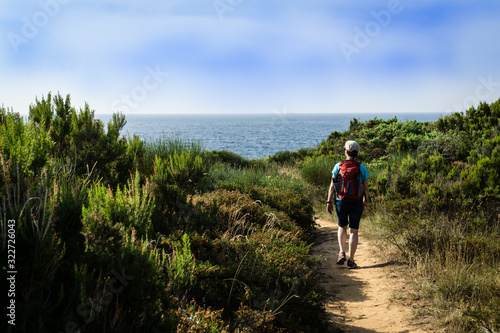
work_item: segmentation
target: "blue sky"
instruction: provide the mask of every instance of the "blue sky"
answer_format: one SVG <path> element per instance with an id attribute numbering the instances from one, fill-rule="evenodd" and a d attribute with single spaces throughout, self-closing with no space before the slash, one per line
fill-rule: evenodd
<path id="1" fill-rule="evenodd" d="M 97 113 L 122 112 L 126 114 L 167 113 L 284 113 L 439 112 L 462 111 L 479 101 L 494 102 L 500 97 L 500 1 L 430 0 L 351 1 L 303 0 L 173 0 L 169 1 L 109 0 L 46 0 L 26 2 L 0 1 L 0 104 L 26 114 L 30 104 L 51 92 L 71 95 L 73 106 L 82 107 L 86 101 Z"/>

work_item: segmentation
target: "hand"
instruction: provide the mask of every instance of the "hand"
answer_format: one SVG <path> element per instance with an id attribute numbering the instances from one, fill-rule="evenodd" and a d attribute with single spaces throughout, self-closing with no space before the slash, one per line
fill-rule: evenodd
<path id="1" fill-rule="evenodd" d="M 327 203 L 327 210 L 329 214 L 332 214 L 333 212 L 333 204 L 331 203 Z"/>
<path id="2" fill-rule="evenodd" d="M 366 210 L 367 208 L 367 201 L 365 200 L 363 200 L 363 209 Z"/>

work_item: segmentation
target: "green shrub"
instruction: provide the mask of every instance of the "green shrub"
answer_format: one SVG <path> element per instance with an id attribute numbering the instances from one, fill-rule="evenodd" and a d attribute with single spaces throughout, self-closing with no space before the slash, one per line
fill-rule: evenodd
<path id="1" fill-rule="evenodd" d="M 168 175 L 167 178 L 172 183 L 188 191 L 192 191 L 205 172 L 206 168 L 201 157 L 190 150 L 188 151 L 183 151 L 179 153 L 173 153 L 167 161 L 166 167 Z"/>
<path id="2" fill-rule="evenodd" d="M 305 230 L 312 230 L 314 223 L 312 202 L 306 193 L 304 185 L 297 179 L 286 175 L 280 174 L 276 171 L 270 174 L 264 171 L 244 169 L 242 170 L 236 170 L 227 168 L 216 170 L 211 170 L 210 176 L 219 189 L 225 189 L 230 191 L 237 190 L 250 195 L 253 200 L 259 200 L 277 210 L 285 213 L 299 226 Z"/>
<path id="3" fill-rule="evenodd" d="M 201 142 L 197 141 L 192 141 L 175 136 L 169 137 L 164 136 L 153 139 L 143 141 L 143 158 L 141 170 L 147 175 L 150 175 L 153 171 L 153 167 L 156 157 L 165 160 L 171 160 L 173 155 L 178 157 L 185 153 L 189 153 L 190 159 L 194 160 L 203 154 L 203 146 Z"/>
<path id="4" fill-rule="evenodd" d="M 83 175 L 93 169 L 95 174 L 102 178 L 105 183 L 115 187 L 118 183 L 126 181 L 129 171 L 132 167 L 133 157 L 126 154 L 127 144 L 125 138 L 119 139 L 120 132 L 126 124 L 125 116 L 118 113 L 113 114 L 112 118 L 107 125 L 108 130 L 105 134 L 103 122 L 95 118 L 95 111 L 90 109 L 88 103 L 77 112 L 71 105 L 69 94 L 65 99 L 59 94 L 53 97 L 49 92 L 47 98 L 43 97 L 30 106 L 28 121 L 50 138 L 53 143 L 44 156 L 52 156 L 59 159 L 68 159 L 74 164 L 77 175 Z"/>
<path id="5" fill-rule="evenodd" d="M 377 186 L 378 194 L 383 195 L 384 195 L 387 193 L 389 182 L 389 178 L 387 170 L 386 172 L 382 173 L 381 173 L 377 176 L 376 181 Z"/>
<path id="6" fill-rule="evenodd" d="M 132 230 L 136 230 L 138 239 L 153 237 L 153 229 L 151 221 L 151 215 L 154 208 L 154 201 L 149 182 L 141 186 L 140 183 L 140 177 L 138 173 L 122 189 L 119 186 L 114 193 L 111 188 L 105 186 L 101 183 L 95 184 L 89 192 L 88 197 L 88 203 L 82 208 L 82 220 L 85 230 L 87 241 L 87 246 L 92 248 L 95 244 L 89 243 L 90 237 L 98 237 L 93 240 L 100 239 L 104 240 L 103 246 L 105 247 L 107 234 L 102 234 L 106 230 L 112 233 L 108 236 L 113 238 L 119 242 L 121 237 L 132 235 Z M 105 249 L 96 248 L 95 251 L 104 251 Z M 125 234 L 121 233 L 122 228 Z"/>
<path id="7" fill-rule="evenodd" d="M 73 112 L 71 116 L 70 149 L 65 155 L 75 162 L 77 174 L 85 174 L 89 170 L 93 170 L 98 176 L 102 177 L 104 183 L 109 184 L 114 187 L 118 184 L 126 181 L 133 163 L 130 158 L 126 153 L 127 149 L 127 143 L 125 139 L 118 139 L 118 133 L 125 124 L 125 120 L 123 116 L 115 114 L 108 125 L 109 133 L 105 134 L 103 122 L 94 118 L 95 112 L 85 103 L 85 107 L 78 112 Z"/>
<path id="8" fill-rule="evenodd" d="M 181 292 L 186 292 L 193 285 L 195 266 L 195 259 L 191 252 L 191 243 L 188 235 L 184 234 L 181 239 L 181 243 L 174 243 L 174 250 L 168 264 L 168 269 L 167 271 L 171 289 L 177 294 Z"/>
<path id="9" fill-rule="evenodd" d="M 306 231 L 311 231 L 314 227 L 315 224 L 314 219 L 314 213 L 311 200 L 303 193 L 299 194 L 290 190 L 272 187 L 253 186 L 247 191 L 254 200 L 260 200 L 271 207 L 284 212 L 299 226 Z"/>
<path id="10" fill-rule="evenodd" d="M 206 166 L 203 162 L 201 156 L 193 154 L 191 151 L 183 151 L 179 153 L 175 153 L 167 160 L 156 157 L 154 163 L 154 172 L 152 178 L 152 190 L 155 196 L 156 202 L 155 208 L 153 212 L 152 219 L 155 231 L 167 235 L 179 229 L 190 230 L 200 230 L 205 229 L 207 220 L 203 215 L 198 214 L 194 208 L 187 201 L 187 195 L 194 193 L 205 174 Z M 192 220 L 197 220 L 194 224 Z"/>
<path id="11" fill-rule="evenodd" d="M 256 230 L 266 227 L 277 225 L 283 228 L 298 231 L 293 226 L 287 216 L 275 210 L 259 201 L 252 199 L 249 194 L 242 193 L 237 190 L 232 191 L 224 190 L 216 190 L 216 191 L 198 196 L 193 196 L 190 202 L 211 218 L 213 226 L 221 233 L 233 237 L 245 236 Z"/>
<path id="12" fill-rule="evenodd" d="M 204 151 L 202 155 L 204 160 L 208 162 L 211 165 L 222 164 L 226 164 L 234 168 L 245 168 L 250 165 L 250 161 L 249 161 L 240 155 L 229 151 L 217 151 L 214 150 L 210 151 Z"/>
<path id="13" fill-rule="evenodd" d="M 244 237 L 225 237 L 219 238 L 210 243 L 202 242 L 200 238 L 193 240 L 193 252 L 198 260 L 207 260 L 214 268 L 197 275 L 198 288 L 203 292 L 206 304 L 215 308 L 225 308 L 225 312 L 232 318 L 232 327 L 243 329 L 266 327 L 276 327 L 276 330 L 286 328 L 293 331 L 321 332 L 323 327 L 319 318 L 322 312 L 319 301 L 319 296 L 316 292 L 317 283 L 311 270 L 319 263 L 309 256 L 309 246 L 292 232 L 281 230 L 277 226 L 260 230 L 256 230 Z M 265 318 L 264 322 L 255 322 L 251 319 Z"/>
<path id="14" fill-rule="evenodd" d="M 327 188 L 331 182 L 332 176 L 332 170 L 336 163 L 342 160 L 343 158 L 335 159 L 331 156 L 315 156 L 313 157 L 307 157 L 304 161 L 299 164 L 299 168 L 301 172 L 302 177 L 308 182 L 314 185 L 321 187 Z"/>
<path id="15" fill-rule="evenodd" d="M 4 160 L 9 162 L 13 169 L 11 170 L 13 174 L 15 170 L 19 169 L 23 175 L 30 176 L 38 173 L 49 159 L 54 143 L 51 139 L 50 135 L 43 127 L 31 122 L 24 123 L 23 119 L 17 114 L 7 112 L 4 117 L 4 121 L 0 126 L 0 151 Z"/>
<path id="16" fill-rule="evenodd" d="M 277 163 L 281 165 L 294 165 L 301 161 L 310 156 L 314 153 L 315 149 L 313 148 L 302 148 L 296 151 L 280 151 L 273 155 L 268 157 L 268 161 L 272 163 Z"/>
<path id="17" fill-rule="evenodd" d="M 114 332 L 165 331 L 170 332 L 174 331 L 177 320 L 174 312 L 175 306 L 175 300 L 166 292 L 167 282 L 163 275 L 159 273 L 165 265 L 164 260 L 155 252 L 148 253 L 147 244 L 138 245 L 130 239 L 122 242 L 120 251 L 114 256 L 112 262 L 103 257 L 101 253 L 95 253 L 87 259 L 87 264 L 75 267 L 76 285 L 79 298 L 78 302 L 74 302 L 73 312 L 68 322 L 60 324 L 70 324 L 83 331 L 105 331 Z"/>

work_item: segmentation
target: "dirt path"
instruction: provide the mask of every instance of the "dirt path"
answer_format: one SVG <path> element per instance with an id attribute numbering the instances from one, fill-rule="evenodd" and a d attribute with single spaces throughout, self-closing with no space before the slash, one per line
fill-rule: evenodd
<path id="1" fill-rule="evenodd" d="M 409 321 L 412 316 L 412 307 L 404 305 L 400 302 L 394 301 L 395 295 L 404 293 L 406 287 L 401 276 L 401 268 L 397 269 L 388 259 L 376 254 L 376 247 L 364 239 L 360 229 L 360 241 L 356 254 L 356 262 L 360 268 L 349 270 L 346 265 L 336 265 L 336 261 L 339 250 L 337 238 L 337 228 L 336 221 L 330 220 L 318 220 L 319 227 L 316 231 L 317 235 L 316 243 L 313 248 L 313 254 L 321 259 L 323 264 L 319 274 L 328 300 L 326 306 L 328 320 L 345 332 L 360 332 L 365 333 L 372 332 L 397 333 L 408 332 L 427 332 L 420 327 L 412 326 Z"/>

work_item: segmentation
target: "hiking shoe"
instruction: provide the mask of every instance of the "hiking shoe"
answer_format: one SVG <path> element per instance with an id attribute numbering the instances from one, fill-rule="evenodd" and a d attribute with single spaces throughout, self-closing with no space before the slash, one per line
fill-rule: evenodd
<path id="1" fill-rule="evenodd" d="M 338 260 L 337 260 L 336 264 L 341 265 L 345 264 L 346 258 L 345 252 L 339 252 L 338 256 Z"/>
<path id="2" fill-rule="evenodd" d="M 348 269 L 353 269 L 358 267 L 356 263 L 352 260 L 348 260 L 347 265 Z"/>

